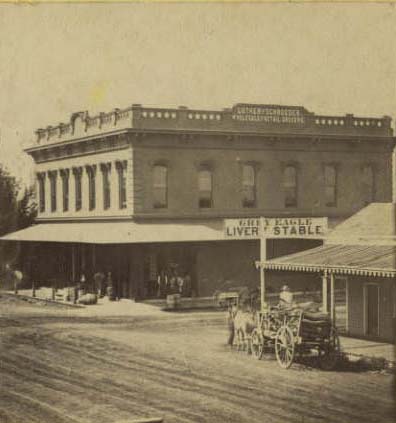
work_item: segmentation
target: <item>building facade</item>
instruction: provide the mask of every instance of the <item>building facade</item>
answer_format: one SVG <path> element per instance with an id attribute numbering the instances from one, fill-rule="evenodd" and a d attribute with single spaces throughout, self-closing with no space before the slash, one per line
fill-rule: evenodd
<path id="1" fill-rule="evenodd" d="M 138 105 L 92 117 L 86 112 L 74 113 L 68 123 L 37 130 L 35 144 L 26 150 L 35 161 L 37 179 L 38 209 L 37 227 L 46 227 L 47 232 L 60 223 L 69 236 L 59 233 L 59 240 L 45 239 L 45 231 L 39 236 L 18 238 L 34 242 L 30 274 L 42 282 L 53 280 L 63 284 L 78 282 L 83 272 L 90 280 L 95 271 L 112 272 L 122 296 L 140 298 L 155 297 L 157 276 L 162 270 L 171 268 L 191 278 L 191 286 L 187 295 L 210 296 L 226 279 L 255 287 L 260 277 L 253 264 L 259 257 L 259 240 L 225 240 L 222 229 L 223 219 L 258 217 L 328 217 L 331 225 L 341 221 L 371 202 L 385 202 L 391 199 L 391 163 L 394 142 L 390 117 L 318 116 L 301 107 L 238 104 L 231 108 L 218 111 L 142 107 Z M 318 241 L 283 241 L 270 242 L 268 255 L 273 257 L 318 245 Z M 138 231 L 150 235 L 129 237 L 128 222 Z M 207 226 L 213 226 L 217 236 L 205 236 Z M 108 239 L 97 240 L 97 232 L 108 231 Z M 120 228 L 124 225 L 115 243 L 110 233 Z M 160 235 L 164 227 L 169 233 L 165 238 Z"/>

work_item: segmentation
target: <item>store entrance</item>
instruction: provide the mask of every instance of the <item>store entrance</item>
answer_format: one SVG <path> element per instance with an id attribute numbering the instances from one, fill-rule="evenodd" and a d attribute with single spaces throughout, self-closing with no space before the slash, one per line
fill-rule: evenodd
<path id="1" fill-rule="evenodd" d="M 144 294 L 145 298 L 166 298 L 167 295 L 178 293 L 185 297 L 190 297 L 195 295 L 196 291 L 196 250 L 193 246 L 180 243 L 181 244 L 168 244 L 152 246 L 148 246 L 145 256 L 144 265 Z"/>

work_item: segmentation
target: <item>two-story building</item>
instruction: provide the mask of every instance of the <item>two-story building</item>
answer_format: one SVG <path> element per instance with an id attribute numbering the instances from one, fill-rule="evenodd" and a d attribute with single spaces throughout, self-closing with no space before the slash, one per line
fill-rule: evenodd
<path id="1" fill-rule="evenodd" d="M 390 117 L 318 116 L 302 107 L 288 106 L 239 104 L 221 111 L 141 107 L 136 104 L 126 109 L 91 116 L 86 112 L 73 113 L 69 122 L 36 130 L 36 143 L 25 151 L 35 160 L 39 211 L 36 225 L 3 238 L 7 240 L 31 241 L 29 272 L 37 283 L 55 282 L 58 286 L 77 283 L 83 273 L 89 281 L 96 271 L 111 272 L 122 296 L 136 298 L 155 297 L 157 277 L 161 270 L 190 275 L 192 285 L 187 295 L 209 296 L 226 280 L 251 286 L 258 285 L 259 275 L 253 263 L 260 258 L 258 239 L 228 239 L 224 231 L 224 218 L 284 217 L 328 217 L 330 226 L 345 219 L 369 203 L 391 201 L 391 164 L 394 142 Z M 277 240 L 268 244 L 268 258 L 298 251 L 321 244 L 320 240 Z"/>

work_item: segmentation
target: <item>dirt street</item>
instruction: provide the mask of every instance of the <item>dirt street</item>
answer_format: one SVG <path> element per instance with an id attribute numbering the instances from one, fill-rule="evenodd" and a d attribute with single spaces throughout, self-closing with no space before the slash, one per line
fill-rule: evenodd
<path id="1" fill-rule="evenodd" d="M 49 422 L 53 423 L 70 422 L 119 423 L 146 417 L 164 416 L 165 423 L 180 422 L 289 422 L 293 423 L 324 422 L 395 422 L 392 396 L 393 380 L 390 375 L 372 372 L 340 371 L 327 372 L 301 364 L 294 365 L 288 370 L 280 369 L 272 357 L 259 361 L 226 347 L 226 328 L 223 314 L 214 312 L 174 313 L 159 313 L 122 317 L 89 317 L 77 310 L 33 305 L 18 301 L 6 305 L 3 296 L 0 300 L 0 423 Z"/>

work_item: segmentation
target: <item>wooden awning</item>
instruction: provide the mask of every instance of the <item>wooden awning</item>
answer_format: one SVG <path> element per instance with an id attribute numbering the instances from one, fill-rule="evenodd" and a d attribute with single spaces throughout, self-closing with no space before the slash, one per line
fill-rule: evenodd
<path id="1" fill-rule="evenodd" d="M 262 262 L 256 262 L 257 267 L 270 270 L 294 271 L 305 272 L 319 272 L 326 271 L 330 273 L 334 273 L 348 275 L 356 275 L 382 277 L 396 277 L 396 246 L 386 245 L 324 245 L 316 248 Z"/>

